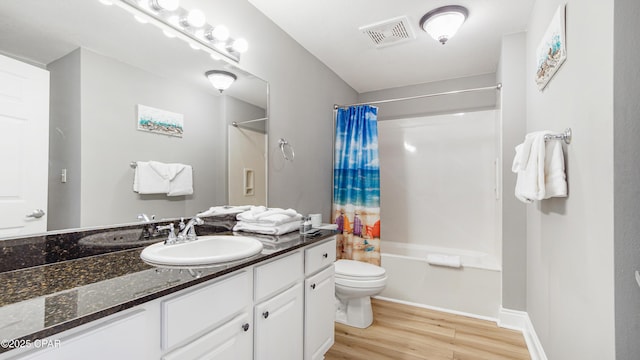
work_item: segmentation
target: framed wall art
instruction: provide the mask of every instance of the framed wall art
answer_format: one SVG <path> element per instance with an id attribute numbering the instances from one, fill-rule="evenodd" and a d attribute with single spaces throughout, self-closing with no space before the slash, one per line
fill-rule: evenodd
<path id="1" fill-rule="evenodd" d="M 546 31 L 537 48 L 536 55 L 536 69 L 535 80 L 539 90 L 541 91 L 544 89 L 566 59 L 567 55 L 566 49 L 565 28 L 565 11 L 566 5 L 559 6 L 546 30 Z"/>

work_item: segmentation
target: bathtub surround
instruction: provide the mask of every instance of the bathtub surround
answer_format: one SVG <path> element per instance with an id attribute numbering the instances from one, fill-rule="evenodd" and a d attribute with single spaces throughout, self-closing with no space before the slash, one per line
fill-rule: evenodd
<path id="1" fill-rule="evenodd" d="M 498 134 L 496 130 L 498 111 L 492 110 L 390 120 L 379 122 L 379 144 L 381 171 L 381 218 L 385 221 L 382 230 L 382 265 L 388 272 L 387 288 L 381 293 L 382 297 L 496 318 L 499 310 L 501 289 L 500 239 L 498 232 L 498 201 L 496 197 L 496 165 Z M 429 265 L 429 257 L 434 256 L 460 257 L 460 268 Z"/>
<path id="2" fill-rule="evenodd" d="M 360 105 L 347 108 L 338 108 L 336 112 L 333 199 L 333 213 L 332 218 L 338 227 L 337 252 L 337 258 L 362 261 L 380 266 L 380 170 L 378 148 L 377 108 L 369 105 Z"/>

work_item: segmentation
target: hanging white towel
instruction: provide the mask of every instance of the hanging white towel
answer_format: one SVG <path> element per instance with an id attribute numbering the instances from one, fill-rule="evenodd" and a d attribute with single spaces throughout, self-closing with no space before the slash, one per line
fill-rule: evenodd
<path id="1" fill-rule="evenodd" d="M 189 195 L 193 194 L 193 186 L 192 167 L 188 165 L 176 164 L 170 164 L 169 174 L 174 176 L 170 179 L 169 186 L 169 190 L 167 194 L 169 196 L 180 196 Z"/>
<path id="2" fill-rule="evenodd" d="M 166 194 L 169 190 L 169 181 L 162 176 L 151 166 L 150 162 L 137 161 L 134 173 L 134 179 L 133 190 L 140 194 Z"/>
<path id="3" fill-rule="evenodd" d="M 516 147 L 516 155 L 513 162 L 512 171 L 517 174 L 517 180 L 515 190 L 515 196 L 520 200 L 526 203 L 530 203 L 536 200 L 547 199 L 551 197 L 561 197 L 567 195 L 566 176 L 564 170 L 564 159 L 562 151 L 562 146 L 559 142 L 554 140 L 546 142 L 544 138 L 546 134 L 551 134 L 551 131 L 538 131 L 526 135 L 524 142 Z"/>
<path id="4" fill-rule="evenodd" d="M 567 197 L 567 187 L 565 167 L 563 150 L 561 141 L 551 140 L 546 143 L 545 168 L 545 193 L 544 200 L 553 197 Z"/>

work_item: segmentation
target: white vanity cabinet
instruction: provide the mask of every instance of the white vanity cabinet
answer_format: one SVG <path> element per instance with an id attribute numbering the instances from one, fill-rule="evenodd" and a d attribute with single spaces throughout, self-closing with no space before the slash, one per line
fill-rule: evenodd
<path id="1" fill-rule="evenodd" d="M 188 360 L 192 359 L 279 360 L 321 359 L 334 342 L 334 283 L 335 237 L 318 244 L 304 247 L 206 282 L 199 284 L 96 321 L 62 332 L 44 341 L 60 341 L 57 348 L 28 351 L 18 350 L 0 354 L 0 360 L 13 359 L 45 360 L 58 359 L 139 359 Z"/>
<path id="2" fill-rule="evenodd" d="M 305 273 L 306 277 L 305 284 L 304 329 L 304 360 L 321 360 L 334 342 L 335 299 L 334 270 L 334 264 L 336 253 L 336 239 L 305 249 Z"/>
<path id="3" fill-rule="evenodd" d="M 170 360 L 211 359 L 250 360 L 252 356 L 252 278 L 250 271 L 243 270 L 196 288 L 187 290 L 161 300 L 161 337 L 162 349 L 165 353 L 162 359 Z"/>
<path id="4" fill-rule="evenodd" d="M 254 360 L 270 360 L 274 359 L 283 360 L 300 360 L 303 355 L 303 322 L 304 296 L 302 287 L 304 259 L 302 250 L 293 253 L 260 266 L 256 266 L 254 270 L 255 285 L 254 330 Z"/>
<path id="5" fill-rule="evenodd" d="M 152 331 L 155 323 L 157 330 L 157 313 L 150 309 L 141 306 L 131 311 L 116 314 L 104 319 L 98 324 L 87 324 L 65 333 L 61 336 L 57 336 L 37 342 L 33 341 L 28 348 L 39 350 L 18 354 L 6 353 L 0 358 L 7 359 L 44 360 L 91 359 L 101 360 L 124 359 L 149 359 L 158 358 L 160 354 L 159 347 L 159 339 L 156 332 Z"/>

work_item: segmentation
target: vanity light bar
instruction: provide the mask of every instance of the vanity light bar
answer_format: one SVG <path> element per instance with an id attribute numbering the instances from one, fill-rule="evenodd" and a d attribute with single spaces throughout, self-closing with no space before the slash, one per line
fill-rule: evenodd
<path id="1" fill-rule="evenodd" d="M 247 50 L 247 42 L 243 39 L 235 39 L 228 36 L 228 31 L 222 24 L 215 27 L 207 23 L 200 11 L 195 9 L 190 11 L 181 7 L 175 7 L 175 10 L 168 10 L 164 7 L 158 5 L 162 1 L 154 0 L 113 0 L 115 4 L 130 12 L 137 18 L 146 15 L 153 24 L 161 28 L 165 34 L 170 34 L 172 31 L 176 33 L 176 37 L 181 38 L 189 43 L 192 47 L 204 49 L 211 54 L 218 54 L 226 60 L 230 60 L 239 64 L 241 53 Z M 193 17 L 194 10 L 199 13 L 196 20 L 199 21 L 194 21 Z M 222 32 L 224 36 L 215 36 Z"/>

